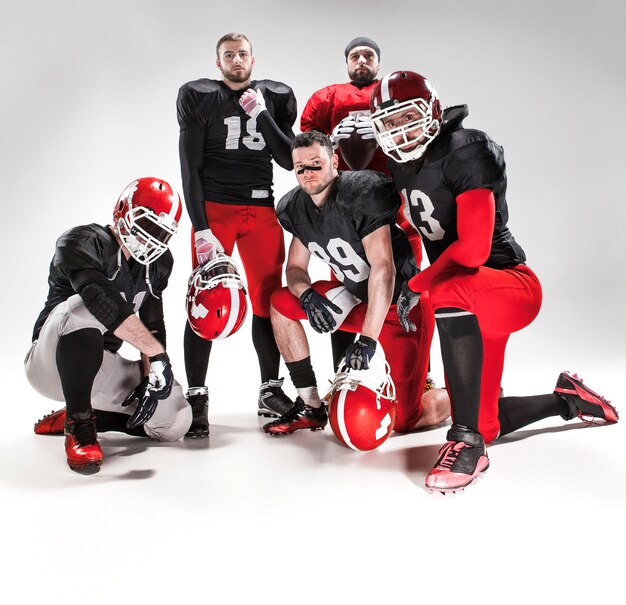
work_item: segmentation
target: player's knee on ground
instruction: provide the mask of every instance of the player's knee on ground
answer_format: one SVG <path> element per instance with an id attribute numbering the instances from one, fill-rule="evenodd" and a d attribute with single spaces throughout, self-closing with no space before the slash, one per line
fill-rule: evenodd
<path id="1" fill-rule="evenodd" d="M 192 421 L 192 410 L 184 396 L 180 385 L 176 384 L 173 388 L 170 397 L 160 402 L 154 415 L 144 426 L 144 430 L 149 437 L 161 442 L 168 442 L 175 441 L 183 437 L 188 431 Z"/>

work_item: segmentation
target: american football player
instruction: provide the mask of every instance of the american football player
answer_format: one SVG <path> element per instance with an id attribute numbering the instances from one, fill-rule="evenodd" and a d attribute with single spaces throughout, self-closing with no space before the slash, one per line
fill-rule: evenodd
<path id="1" fill-rule="evenodd" d="M 145 177 L 133 181 L 122 193 L 114 209 L 112 225 L 103 226 L 93 223 L 72 228 L 59 237 L 49 271 L 49 290 L 46 302 L 34 326 L 32 345 L 25 360 L 26 377 L 38 392 L 56 401 L 65 401 L 66 407 L 43 418 L 34 425 L 36 434 L 64 434 L 67 463 L 72 470 L 85 474 L 98 472 L 103 458 L 96 431 L 114 430 L 171 442 L 182 437 L 190 426 L 192 415 L 179 384 L 175 381 L 167 352 L 162 296 L 172 269 L 173 259 L 167 244 L 177 228 L 182 211 L 181 199 L 168 183 L 159 178 Z M 124 340 L 142 352 L 142 360 L 129 361 L 117 353 Z"/>
<path id="2" fill-rule="evenodd" d="M 250 42 L 243 34 L 229 33 L 218 40 L 216 64 L 221 73 L 221 80 L 202 79 L 186 83 L 179 91 L 177 106 L 180 129 L 180 157 L 184 195 L 193 230 L 192 265 L 196 267 L 212 259 L 217 252 L 231 256 L 236 242 L 244 268 L 252 309 L 252 338 L 258 357 L 261 379 L 258 401 L 258 414 L 266 416 L 281 416 L 293 403 L 281 389 L 282 381 L 278 378 L 280 357 L 269 318 L 269 299 L 272 292 L 281 286 L 282 267 L 285 255 L 283 234 L 274 211 L 272 159 L 285 169 L 291 170 L 290 143 L 297 111 L 295 97 L 290 87 L 281 82 L 251 79 L 254 59 Z M 186 370 L 189 389 L 187 396 L 193 409 L 194 418 L 189 437 L 204 437 L 209 434 L 208 411 L 208 389 L 205 383 L 212 343 L 197 335 L 187 323 L 184 344 Z"/>
<path id="3" fill-rule="evenodd" d="M 414 329 L 408 314 L 423 293 L 428 292 L 435 312 L 447 385 L 452 402 L 453 424 L 435 465 L 426 478 L 427 489 L 443 493 L 462 489 L 487 470 L 489 463 L 485 444 L 534 421 L 558 414 L 567 420 L 577 417 L 600 419 L 608 424 L 618 421 L 617 411 L 607 400 L 590 390 L 575 374 L 561 372 L 553 394 L 529 397 L 499 397 L 505 349 L 510 334 L 530 324 L 539 312 L 543 295 L 539 280 L 526 263 L 526 255 L 508 228 L 509 211 L 506 198 L 507 180 L 502 148 L 483 131 L 463 127 L 469 111 L 465 105 L 443 109 L 434 87 L 425 77 L 410 71 L 396 71 L 382 78 L 373 91 L 371 101 L 372 120 L 379 145 L 389 157 L 392 177 L 410 213 L 411 221 L 421 233 L 431 266 L 404 282 L 397 304 L 399 319 L 406 330 Z"/>
<path id="4" fill-rule="evenodd" d="M 377 42 L 367 37 L 358 37 L 348 42 L 344 51 L 349 81 L 341 84 L 332 84 L 315 92 L 306 103 L 301 118 L 300 127 L 302 132 L 314 129 L 329 135 L 335 149 L 343 139 L 350 137 L 356 131 L 365 141 L 375 137 L 371 123 L 369 103 L 372 91 L 378 81 L 380 66 L 381 52 Z M 354 341 L 354 335 L 341 329 L 331 334 L 334 366 L 336 370 L 347 346 Z M 400 210 L 397 216 L 397 222 L 407 234 L 419 268 L 421 262 L 422 252 L 421 237 L 405 218 Z M 388 174 L 387 158 L 382 150 L 377 147 L 373 157 L 367 168 Z M 350 170 L 341 153 L 338 153 L 338 170 L 343 171 Z M 434 383 L 428 378 L 427 388 L 432 388 Z"/>
<path id="5" fill-rule="evenodd" d="M 399 324 L 394 303 L 399 295 L 401 284 L 417 272 L 414 258 L 405 233 L 394 223 L 400 200 L 389 177 L 373 171 L 337 172 L 338 160 L 328 136 L 315 130 L 297 135 L 292 144 L 292 156 L 299 185 L 282 198 L 277 208 L 277 216 L 282 226 L 293 235 L 286 268 L 287 287 L 272 294 L 271 316 L 278 344 L 298 394 L 295 405 L 278 419 L 265 425 L 264 431 L 273 435 L 292 433 L 296 430 L 323 428 L 327 422 L 327 413 L 320 400 L 311 363 L 308 344 L 301 320 L 307 319 L 314 330 L 324 333 L 339 327 L 360 335 L 344 352 L 346 369 L 367 370 L 378 348 L 382 346 L 390 366 L 398 403 L 395 430 L 406 431 L 440 422 L 450 414 L 448 396 L 437 398 L 427 413 L 423 413 L 421 397 L 426 376 L 429 348 L 435 321 L 422 323 L 419 317 L 421 306 L 412 309 L 411 318 L 424 328 L 419 333 L 406 335 Z M 312 253 L 327 263 L 336 280 L 311 283 L 308 267 Z"/>

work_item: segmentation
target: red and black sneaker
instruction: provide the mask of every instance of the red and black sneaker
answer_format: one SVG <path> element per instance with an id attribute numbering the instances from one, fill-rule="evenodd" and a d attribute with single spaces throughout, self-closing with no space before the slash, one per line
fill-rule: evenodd
<path id="1" fill-rule="evenodd" d="M 489 468 L 489 461 L 483 439 L 481 435 L 463 426 L 454 424 L 448 432 L 447 437 L 448 441 L 440 450 L 438 459 L 433 468 L 427 476 L 425 482 L 426 488 L 430 493 L 437 492 L 444 494 L 452 492 L 462 491 Z"/>
<path id="2" fill-rule="evenodd" d="M 297 398 L 292 408 L 276 420 L 268 423 L 263 426 L 265 433 L 275 436 L 289 434 L 301 429 L 319 430 L 324 428 L 328 421 L 328 416 L 324 404 L 317 408 L 306 405 L 300 397 Z"/>
<path id="3" fill-rule="evenodd" d="M 52 413 L 46 415 L 35 423 L 34 428 L 34 432 L 39 435 L 60 435 L 64 434 L 64 428 L 66 416 L 66 408 L 62 408 L 59 410 L 50 412 Z"/>
<path id="4" fill-rule="evenodd" d="M 65 447 L 68 464 L 71 470 L 84 474 L 93 474 L 99 472 L 103 457 L 103 453 L 97 440 L 96 421 L 94 412 L 81 412 L 67 418 L 65 426 Z"/>
<path id="5" fill-rule="evenodd" d="M 565 371 L 559 375 L 555 388 L 554 394 L 560 395 L 569 407 L 569 414 L 561 416 L 566 420 L 570 420 L 576 417 L 589 424 L 602 424 L 595 421 L 600 419 L 607 423 L 617 423 L 619 416 L 617 410 L 602 396 L 589 389 L 576 374 Z"/>

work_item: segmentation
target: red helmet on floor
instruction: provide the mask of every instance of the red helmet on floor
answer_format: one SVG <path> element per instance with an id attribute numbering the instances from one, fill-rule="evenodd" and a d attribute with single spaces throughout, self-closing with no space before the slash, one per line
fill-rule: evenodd
<path id="1" fill-rule="evenodd" d="M 190 278 L 186 304 L 189 324 L 193 331 L 199 336 L 207 340 L 223 339 L 233 334 L 240 328 L 244 321 L 247 313 L 247 305 L 246 292 L 241 278 L 233 261 L 229 256 L 220 253 L 213 259 L 204 265 L 198 266 L 193 272 Z"/>
<path id="2" fill-rule="evenodd" d="M 389 436 L 395 423 L 396 413 L 395 386 L 391 378 L 388 364 L 385 359 L 382 347 L 379 342 L 375 354 L 370 361 L 369 370 L 354 370 L 345 368 L 337 374 L 332 387 L 333 392 L 329 407 L 329 418 L 331 427 L 336 437 L 346 446 L 357 451 L 367 451 L 379 447 Z"/>
<path id="3" fill-rule="evenodd" d="M 169 239 L 176 232 L 182 211 L 182 204 L 179 194 L 164 180 L 154 177 L 144 177 L 131 182 L 121 194 L 115 206 L 113 214 L 114 225 L 123 244 L 135 260 L 147 266 L 167 251 Z"/>

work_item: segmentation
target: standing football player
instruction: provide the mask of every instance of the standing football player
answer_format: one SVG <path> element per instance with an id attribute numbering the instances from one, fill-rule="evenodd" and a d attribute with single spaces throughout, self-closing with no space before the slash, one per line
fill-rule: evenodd
<path id="1" fill-rule="evenodd" d="M 278 379 L 280 356 L 272 331 L 269 308 L 270 294 L 281 286 L 282 267 L 285 254 L 283 232 L 277 221 L 274 208 L 272 158 L 284 169 L 292 169 L 290 147 L 297 110 L 295 97 L 290 87 L 281 82 L 250 79 L 254 62 L 251 44 L 243 34 L 230 33 L 218 40 L 216 64 L 222 75 L 222 80 L 201 79 L 184 84 L 179 91 L 177 106 L 180 129 L 180 159 L 186 207 L 193 226 L 193 266 L 202 265 L 220 251 L 230 256 L 236 243 L 245 270 L 253 313 L 252 338 L 258 358 L 262 382 L 258 400 L 258 414 L 266 416 L 281 416 L 294 403 L 281 391 L 282 380 Z M 202 339 L 187 324 L 184 339 L 185 361 L 189 389 L 187 396 L 194 413 L 189 437 L 204 437 L 209 435 L 208 410 L 208 389 L 205 383 L 212 342 Z"/>
<path id="2" fill-rule="evenodd" d="M 300 127 L 302 132 L 314 129 L 329 135 L 336 151 L 342 142 L 357 134 L 363 141 L 363 153 L 367 153 L 366 149 L 368 142 L 376 143 L 370 116 L 370 99 L 372 91 L 378 81 L 377 77 L 380 69 L 381 50 L 374 40 L 366 37 L 358 37 L 347 43 L 344 51 L 349 81 L 345 83 L 326 86 L 313 94 L 305 105 L 301 118 Z M 331 334 L 334 366 L 336 370 L 347 346 L 354 341 L 354 334 L 339 329 Z M 396 220 L 407 234 L 419 268 L 422 256 L 422 246 L 420 236 L 399 211 Z M 389 174 L 387 166 L 388 159 L 380 147 L 376 146 L 369 164 L 360 161 L 358 168 L 365 168 Z M 351 169 L 339 150 L 338 155 L 338 169 L 342 171 Z M 429 377 L 425 388 L 431 388 L 435 385 Z"/>
<path id="3" fill-rule="evenodd" d="M 134 181 L 124 190 L 115 206 L 112 225 L 89 224 L 70 229 L 58 239 L 54 256 L 50 265 L 48 298 L 34 326 L 33 342 L 25 361 L 26 376 L 35 389 L 48 398 L 66 403 L 66 407 L 43 418 L 34 425 L 36 434 L 64 434 L 67 463 L 72 470 L 85 474 L 97 473 L 104 457 L 97 439 L 97 431 L 114 430 L 171 442 L 182 437 L 190 426 L 192 415 L 179 384 L 175 381 L 165 348 L 166 340 L 162 298 L 174 262 L 167 243 L 177 228 L 182 211 L 181 198 L 166 181 L 148 176 Z M 130 361 L 118 354 L 123 340 L 141 351 L 142 361 Z"/>
<path id="4" fill-rule="evenodd" d="M 438 327 L 447 386 L 452 400 L 453 423 L 439 457 L 426 479 L 426 487 L 431 491 L 453 491 L 462 489 L 487 470 L 489 463 L 485 444 L 530 423 L 551 416 L 595 418 L 614 424 L 618 419 L 617 411 L 606 400 L 586 387 L 578 377 L 567 372 L 560 373 L 553 394 L 528 397 L 499 397 L 505 349 L 510 334 L 523 328 L 533 321 L 541 306 L 542 292 L 539 280 L 526 264 L 526 255 L 508 228 L 507 181 L 502 148 L 481 130 L 463 128 L 463 120 L 469 115 L 466 105 L 443 109 L 433 87 L 426 78 L 414 72 L 396 71 L 384 77 L 374 89 L 371 102 L 372 118 L 378 143 L 392 160 L 390 165 L 394 182 L 409 206 L 413 224 L 422 234 L 430 266 L 404 283 L 397 307 L 399 318 L 405 330 L 414 329 L 407 314 L 423 292 L 429 292 Z"/>
<path id="5" fill-rule="evenodd" d="M 293 235 L 286 268 L 287 286 L 272 295 L 271 316 L 279 347 L 298 393 L 295 405 L 280 418 L 264 426 L 265 432 L 275 435 L 292 433 L 296 430 L 323 428 L 327 422 L 327 413 L 318 393 L 305 332 L 300 322 L 305 318 L 318 333 L 329 332 L 339 325 L 361 335 L 344 352 L 346 368 L 354 370 L 367 370 L 378 347 L 382 347 L 387 357 L 396 389 L 398 405 L 395 430 L 407 431 L 438 423 L 449 415 L 449 399 L 445 397 L 434 400 L 427 413 L 423 413 L 421 396 L 426 375 L 429 348 L 433 325 L 430 334 L 405 334 L 400 326 L 394 305 L 403 282 L 417 272 L 413 255 L 405 233 L 394 223 L 400 199 L 389 177 L 373 171 L 337 172 L 338 160 L 328 136 L 314 130 L 297 135 L 292 144 L 292 157 L 299 185 L 281 199 L 277 209 L 278 218 L 283 227 Z M 307 270 L 312 253 L 328 264 L 337 280 L 312 283 Z"/>

